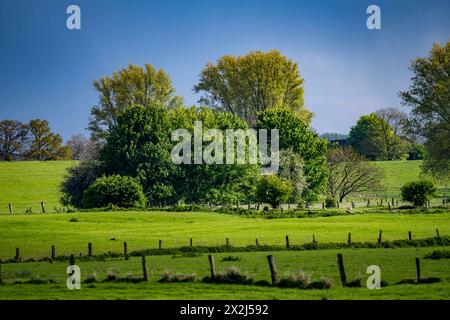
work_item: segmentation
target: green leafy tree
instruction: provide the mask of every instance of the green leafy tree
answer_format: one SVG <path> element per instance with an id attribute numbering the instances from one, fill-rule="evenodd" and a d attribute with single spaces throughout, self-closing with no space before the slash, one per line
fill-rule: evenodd
<path id="1" fill-rule="evenodd" d="M 426 151 L 425 147 L 421 144 L 416 143 L 412 143 L 408 152 L 408 160 L 422 160 L 424 159 L 426 155 Z"/>
<path id="2" fill-rule="evenodd" d="M 278 129 L 280 136 L 279 146 L 281 150 L 291 149 L 303 159 L 304 166 L 303 168 L 307 186 L 303 191 L 302 196 L 308 201 L 314 201 L 325 190 L 327 175 L 327 164 L 326 159 L 327 141 L 321 138 L 314 132 L 310 128 L 307 124 L 291 110 L 286 108 L 279 109 L 270 109 L 259 113 L 257 127 L 260 129 Z"/>
<path id="3" fill-rule="evenodd" d="M 49 126 L 48 121 L 39 119 L 30 120 L 29 127 L 31 136 L 30 147 L 27 154 L 27 158 L 33 160 L 70 160 L 72 156 L 70 147 L 62 145 L 63 140 L 61 136 L 52 132 Z"/>
<path id="4" fill-rule="evenodd" d="M 292 192 L 292 185 L 287 181 L 282 180 L 282 179 L 275 175 L 265 175 L 267 176 L 262 176 L 257 185 L 256 190 L 256 198 L 258 202 L 271 204 L 272 208 L 277 208 L 281 204 L 288 200 Z"/>
<path id="5" fill-rule="evenodd" d="M 422 206 L 435 194 L 436 190 L 435 186 L 431 181 L 427 180 L 420 181 L 416 181 L 410 182 L 401 187 L 402 200 L 412 202 L 414 206 Z"/>
<path id="6" fill-rule="evenodd" d="M 424 145 L 427 151 L 424 163 L 424 170 L 432 174 L 439 179 L 448 179 L 450 176 L 450 40 L 443 45 L 435 44 L 427 57 L 418 58 L 412 62 L 411 69 L 413 75 L 409 89 L 400 93 L 403 104 L 411 109 L 408 129 L 414 135 L 424 141 Z"/>
<path id="7" fill-rule="evenodd" d="M 0 156 L 1 160 L 9 161 L 14 160 L 21 159 L 26 149 L 29 138 L 29 129 L 27 125 L 19 121 L 13 120 L 2 120 L 0 123 Z"/>
<path id="8" fill-rule="evenodd" d="M 99 93 L 99 105 L 92 107 L 89 126 L 92 136 L 95 140 L 104 140 L 108 134 L 109 130 L 117 124 L 118 116 L 122 110 L 135 105 L 140 105 L 146 107 L 155 105 L 159 105 L 169 108 L 175 106 L 182 105 L 182 98 L 174 95 L 175 91 L 173 87 L 169 76 L 161 69 L 157 70 L 151 64 L 146 64 L 143 68 L 130 64 L 128 67 L 113 73 L 111 77 L 103 77 L 98 80 L 93 82 L 94 87 Z"/>
<path id="9" fill-rule="evenodd" d="M 152 205 L 159 204 L 164 201 L 169 201 L 169 199 L 156 199 L 154 193 L 150 194 L 154 189 L 156 185 L 171 185 L 172 172 L 176 169 L 171 160 L 170 154 L 171 146 L 170 138 L 171 128 L 166 108 L 159 105 L 140 106 L 136 105 L 124 109 L 118 116 L 116 125 L 111 128 L 104 147 L 101 153 L 101 159 L 105 166 L 106 174 L 109 175 L 117 174 L 126 176 L 137 177 L 144 188 L 144 191 L 157 203 L 151 203 Z"/>
<path id="10" fill-rule="evenodd" d="M 84 191 L 83 196 L 83 204 L 84 208 L 98 208 L 105 207 L 112 205 L 123 208 L 141 208 L 145 207 L 147 201 L 142 188 L 137 179 L 126 176 L 113 175 L 111 176 L 105 176 L 99 178 Z"/>
<path id="11" fill-rule="evenodd" d="M 201 72 L 199 82 L 193 89 L 198 93 L 204 93 L 199 102 L 211 107 L 230 112 L 234 115 L 245 119 L 251 127 L 255 125 L 258 112 L 273 108 L 287 107 L 294 111 L 306 122 L 311 121 L 312 113 L 306 110 L 304 106 L 304 95 L 303 81 L 296 63 L 282 55 L 279 51 L 274 50 L 267 52 L 253 51 L 246 55 L 242 56 L 225 55 L 218 60 L 216 64 L 208 63 Z"/>

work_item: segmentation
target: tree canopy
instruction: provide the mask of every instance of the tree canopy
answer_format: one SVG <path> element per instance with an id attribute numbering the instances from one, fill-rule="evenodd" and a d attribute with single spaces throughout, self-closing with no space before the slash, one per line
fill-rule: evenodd
<path id="1" fill-rule="evenodd" d="M 203 94 L 199 102 L 213 108 L 217 108 L 231 113 L 246 120 L 252 128 L 256 123 L 257 113 L 268 109 L 285 107 L 291 109 L 307 123 L 311 120 L 312 114 L 304 106 L 304 96 L 303 79 L 300 74 L 296 63 L 284 56 L 278 50 L 272 50 L 268 52 L 253 51 L 243 56 L 224 55 L 215 63 L 208 63 L 201 72 L 198 84 L 194 86 L 195 92 Z"/>

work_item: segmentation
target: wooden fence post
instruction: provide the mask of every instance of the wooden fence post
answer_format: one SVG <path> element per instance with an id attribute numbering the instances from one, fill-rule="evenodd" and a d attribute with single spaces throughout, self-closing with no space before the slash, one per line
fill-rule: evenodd
<path id="1" fill-rule="evenodd" d="M 325 204 L 326 203 L 322 202 L 322 209 L 325 209 Z"/>
<path id="2" fill-rule="evenodd" d="M 226 246 L 230 246 L 230 243 L 229 238 L 226 238 Z"/>
<path id="3" fill-rule="evenodd" d="M 286 248 L 289 249 L 289 239 L 288 235 L 285 236 L 286 242 Z"/>
<path id="4" fill-rule="evenodd" d="M 378 243 L 381 244 L 382 240 L 382 230 L 379 231 Z"/>
<path id="5" fill-rule="evenodd" d="M 416 258 L 416 266 L 417 282 L 419 283 L 421 279 L 421 275 L 420 260 L 419 258 Z"/>
<path id="6" fill-rule="evenodd" d="M 148 280 L 148 278 L 146 264 L 146 259 L 144 254 L 142 254 L 142 265 L 143 275 L 143 279 L 146 283 Z"/>
<path id="7" fill-rule="evenodd" d="M 315 236 L 313 233 L 312 238 L 313 238 L 312 243 L 315 244 L 316 242 Z"/>
<path id="8" fill-rule="evenodd" d="M 69 265 L 75 265 L 75 259 L 73 254 L 71 254 L 70 257 L 69 261 Z"/>
<path id="9" fill-rule="evenodd" d="M 276 266 L 274 260 L 273 255 L 268 255 L 267 257 L 269 265 L 271 276 L 271 280 L 273 285 L 275 285 L 277 281 L 277 273 Z"/>
<path id="10" fill-rule="evenodd" d="M 13 214 L 13 210 L 12 205 L 10 202 L 8 205 L 9 209 L 9 213 L 12 214 Z"/>
<path id="11" fill-rule="evenodd" d="M 16 252 L 15 259 L 16 261 L 20 261 L 20 249 L 18 248 L 16 248 Z"/>
<path id="12" fill-rule="evenodd" d="M 256 247 L 259 247 L 259 241 L 257 238 L 255 241 Z"/>
<path id="13" fill-rule="evenodd" d="M 211 277 L 213 279 L 215 279 L 216 275 L 215 264 L 214 256 L 212 255 L 208 255 L 209 265 L 210 263 Z"/>
<path id="14" fill-rule="evenodd" d="M 125 241 L 123 245 L 124 247 L 124 255 L 125 259 L 129 260 L 128 259 L 128 253 L 127 242 Z"/>
<path id="15" fill-rule="evenodd" d="M 411 231 L 408 231 L 408 238 L 410 242 L 412 239 L 412 235 Z"/>
<path id="16" fill-rule="evenodd" d="M 45 209 L 45 205 L 44 202 L 41 202 L 41 205 L 42 213 L 46 213 Z"/>
<path id="17" fill-rule="evenodd" d="M 56 256 L 56 252 L 55 245 L 52 245 L 51 250 L 51 259 L 54 260 Z"/>
<path id="18" fill-rule="evenodd" d="M 352 233 L 348 233 L 348 244 L 351 244 L 352 243 L 351 234 Z"/>
<path id="19" fill-rule="evenodd" d="M 436 232 L 437 238 L 440 238 L 439 229 L 436 228 Z"/>
<path id="20" fill-rule="evenodd" d="M 190 247 L 194 246 L 193 245 L 193 240 L 194 239 L 190 238 Z"/>
<path id="21" fill-rule="evenodd" d="M 343 261 L 343 257 L 342 254 L 337 254 L 338 261 L 338 265 L 341 281 L 341 282 L 344 288 L 346 286 L 347 282 L 344 265 Z"/>
<path id="22" fill-rule="evenodd" d="M 158 247 L 159 250 L 163 249 L 162 248 L 162 240 L 159 240 Z"/>
<path id="23" fill-rule="evenodd" d="M 92 257 L 92 243 L 88 243 L 88 256 L 91 257 Z"/>

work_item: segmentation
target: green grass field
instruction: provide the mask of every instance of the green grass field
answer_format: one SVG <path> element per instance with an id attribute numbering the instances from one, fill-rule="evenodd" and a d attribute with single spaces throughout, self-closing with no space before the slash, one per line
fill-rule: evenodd
<path id="1" fill-rule="evenodd" d="M 437 227 L 443 237 L 450 235 L 450 212 L 406 214 L 384 210 L 360 208 L 354 209 L 354 214 L 329 217 L 275 219 L 248 218 L 225 214 L 198 212 L 177 213 L 150 211 L 52 213 L 59 204 L 58 188 L 65 171 L 74 162 L 2 162 L 0 166 L 0 259 L 6 260 L 14 257 L 16 248 L 20 248 L 21 259 L 50 257 L 51 246 L 56 245 L 56 255 L 87 255 L 87 243 L 92 242 L 94 255 L 109 252 L 122 253 L 123 242 L 127 240 L 129 252 L 158 247 L 158 241 L 162 239 L 164 248 L 187 246 L 191 237 L 195 246 L 216 246 L 225 244 L 225 239 L 229 238 L 233 246 L 254 245 L 257 238 L 261 245 L 283 245 L 288 234 L 292 246 L 311 242 L 313 234 L 319 243 L 344 243 L 350 231 L 354 242 L 376 242 L 379 230 L 383 230 L 383 240 L 406 239 L 410 230 L 414 239 L 434 237 Z M 148 256 L 150 283 L 104 283 L 84 284 L 81 291 L 69 291 L 65 285 L 67 263 L 46 263 L 40 262 L 4 263 L 2 267 L 3 283 L 0 287 L 0 299 L 320 299 L 324 297 L 331 299 L 449 299 L 450 285 L 450 265 L 448 260 L 422 260 L 423 277 L 440 277 L 443 282 L 426 285 L 397 285 L 375 290 L 341 288 L 336 262 L 336 253 L 343 252 L 349 280 L 359 275 L 366 280 L 365 268 L 371 264 L 381 265 L 383 279 L 391 283 L 407 278 L 415 278 L 414 258 L 421 257 L 437 248 L 398 248 L 394 249 L 344 249 L 340 250 L 280 251 L 273 252 L 280 274 L 303 270 L 317 279 L 323 276 L 332 280 L 334 286 L 329 290 L 306 290 L 238 285 L 216 285 L 200 283 L 184 283 L 162 284 L 156 282 L 164 271 L 196 273 L 200 278 L 208 274 L 207 254 L 194 257 Z M 229 253 L 215 254 L 218 270 L 234 265 L 256 280 L 269 280 L 266 252 L 231 253 L 241 259 L 235 262 L 220 262 L 221 258 Z M 78 262 L 82 270 L 82 279 L 96 272 L 100 280 L 104 278 L 108 269 L 115 268 L 123 275 L 129 273 L 141 275 L 140 260 L 133 257 L 127 261 L 122 259 L 102 261 Z M 398 192 L 402 183 L 419 178 L 419 161 L 379 163 L 387 173 L 385 179 L 389 192 Z M 12 284 L 17 280 L 25 280 L 35 276 L 55 280 L 55 284 Z M 40 213 L 40 201 L 46 202 L 47 214 Z M 14 215 L 8 214 L 8 203 L 13 203 Z M 31 206 L 34 214 L 23 214 Z"/>
<path id="2" fill-rule="evenodd" d="M 325 278 L 332 280 L 332 288 L 328 290 L 307 290 L 265 287 L 250 285 L 219 285 L 205 284 L 200 282 L 161 284 L 157 282 L 165 272 L 188 274 L 196 274 L 199 279 L 210 274 L 207 254 L 193 257 L 153 256 L 147 258 L 149 283 L 101 283 L 106 277 L 107 270 L 114 269 L 120 277 L 131 275 L 142 278 L 141 258 L 135 258 L 97 262 L 78 262 L 81 272 L 82 281 L 95 274 L 99 282 L 92 284 L 82 284 L 81 290 L 70 291 L 66 287 L 66 263 L 16 263 L 3 265 L 3 279 L 5 284 L 0 288 L 0 299 L 24 299 L 36 297 L 43 299 L 320 299 L 325 298 L 332 299 L 447 299 L 450 286 L 450 266 L 448 261 L 421 259 L 422 278 L 439 277 L 443 282 L 433 284 L 407 285 L 394 285 L 398 281 L 406 279 L 415 279 L 415 257 L 422 258 L 435 248 L 407 248 L 405 249 L 353 249 L 288 252 L 267 252 L 233 253 L 232 257 L 239 257 L 240 261 L 220 261 L 230 253 L 215 254 L 216 266 L 218 272 L 230 267 L 237 267 L 242 272 L 255 280 L 265 280 L 270 282 L 270 275 L 266 257 L 269 253 L 274 255 L 279 277 L 302 270 L 314 280 Z M 378 290 L 369 290 L 364 286 L 368 276 L 366 272 L 367 267 L 374 264 L 380 266 L 382 279 L 387 281 L 389 285 Z M 342 288 L 336 260 L 336 253 L 343 254 L 348 281 L 358 278 L 363 279 L 363 288 Z M 53 279 L 55 284 L 13 284 L 14 281 L 24 281 L 38 276 L 42 279 Z"/>

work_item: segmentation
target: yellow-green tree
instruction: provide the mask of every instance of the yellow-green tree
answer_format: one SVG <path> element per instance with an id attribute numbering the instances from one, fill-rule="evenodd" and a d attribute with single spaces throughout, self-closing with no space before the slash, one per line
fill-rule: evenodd
<path id="1" fill-rule="evenodd" d="M 297 63 L 286 57 L 276 50 L 272 50 L 268 52 L 253 51 L 246 55 L 242 56 L 225 55 L 215 63 L 208 63 L 201 72 L 199 83 L 193 87 L 195 91 L 203 94 L 199 102 L 211 107 L 227 111 L 246 120 L 249 125 L 253 127 L 256 123 L 257 113 L 266 109 L 286 107 L 296 112 L 306 123 L 310 122 L 312 115 L 304 106 L 304 96 L 303 79 L 299 72 Z"/>

